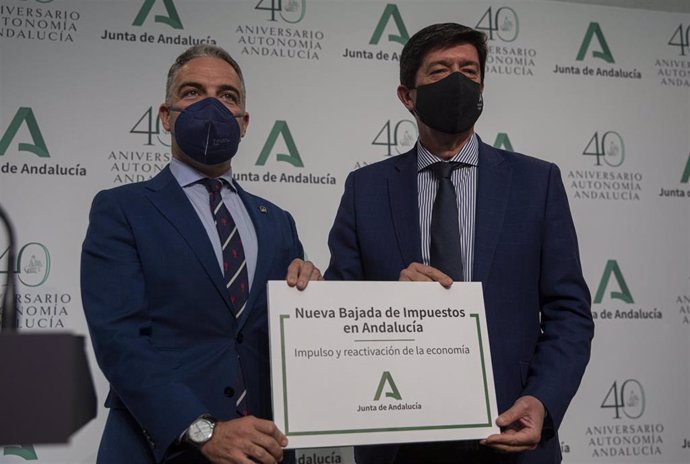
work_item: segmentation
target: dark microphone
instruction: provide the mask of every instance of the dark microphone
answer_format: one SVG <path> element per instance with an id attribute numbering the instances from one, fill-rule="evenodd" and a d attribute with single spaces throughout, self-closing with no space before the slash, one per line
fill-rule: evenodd
<path id="1" fill-rule="evenodd" d="M 12 224 L 8 216 L 0 204 L 0 219 L 7 232 L 9 242 L 7 252 L 6 281 L 2 304 L 0 308 L 0 327 L 2 331 L 7 333 L 16 331 L 17 326 L 16 291 L 15 260 L 16 260 L 15 251 L 15 237 Z"/>
<path id="2" fill-rule="evenodd" d="M 71 435 L 96 416 L 97 409 L 95 392 L 86 356 L 84 337 L 66 332 L 42 333 L 22 333 L 17 330 L 16 272 L 15 237 L 11 222 L 5 211 L 0 206 L 0 219 L 7 231 L 9 244 L 6 254 L 7 258 L 5 290 L 0 309 L 0 372 L 12 374 L 9 382 L 4 382 L 0 396 L 0 446 L 22 443 L 66 443 Z M 50 389 L 50 394 L 46 394 L 46 388 Z"/>

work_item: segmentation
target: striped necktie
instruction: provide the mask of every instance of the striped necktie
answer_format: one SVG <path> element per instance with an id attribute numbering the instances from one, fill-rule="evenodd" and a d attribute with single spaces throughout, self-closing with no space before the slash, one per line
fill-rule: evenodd
<path id="1" fill-rule="evenodd" d="M 229 211 L 222 200 L 221 191 L 224 185 L 223 180 L 206 178 L 201 181 L 208 190 L 210 207 L 214 218 L 217 231 L 220 239 L 222 251 L 224 280 L 228 291 L 228 296 L 234 311 L 234 317 L 238 320 L 245 309 L 249 287 L 245 255 L 239 231 Z M 241 363 L 238 358 L 239 369 L 238 376 L 239 394 L 236 401 L 237 411 L 243 415 L 247 415 L 246 400 L 246 390 L 241 369 Z"/>

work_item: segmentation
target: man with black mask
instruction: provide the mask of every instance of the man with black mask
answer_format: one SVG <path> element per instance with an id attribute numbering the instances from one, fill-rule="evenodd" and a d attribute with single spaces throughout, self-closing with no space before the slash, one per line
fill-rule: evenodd
<path id="1" fill-rule="evenodd" d="M 562 457 L 556 433 L 588 363 L 593 329 L 589 292 L 582 274 L 575 231 L 559 170 L 554 164 L 485 145 L 474 132 L 474 125 L 484 108 L 482 95 L 487 48 L 485 34 L 456 23 L 427 26 L 409 39 L 401 54 L 398 98 L 416 118 L 420 140 L 410 152 L 354 171 L 349 177 L 329 239 L 331 259 L 325 275 L 326 280 L 435 281 L 448 288 L 455 281 L 482 281 L 499 411 L 496 423 L 502 431 L 479 441 L 416 443 L 356 448 L 357 464 L 559 463 Z"/>
<path id="2" fill-rule="evenodd" d="M 160 106 L 161 124 L 172 133 L 172 163 L 151 180 L 100 192 L 94 199 L 82 255 L 82 288 L 83 304 L 97 360 L 111 387 L 105 406 L 110 409 L 98 455 L 98 463 L 234 463 L 255 462 L 274 464 L 282 460 L 287 439 L 271 420 L 266 281 L 286 278 L 288 285 L 304 290 L 309 280 L 320 278 L 320 271 L 303 259 L 303 249 L 290 214 L 265 200 L 245 192 L 232 178 L 231 162 L 249 122 L 241 67 L 221 48 L 209 45 L 193 46 L 178 57 L 168 73 L 165 103 Z"/>

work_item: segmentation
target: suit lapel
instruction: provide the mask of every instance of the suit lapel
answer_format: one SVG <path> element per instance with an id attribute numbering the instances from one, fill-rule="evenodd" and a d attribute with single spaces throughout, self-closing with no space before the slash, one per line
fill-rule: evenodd
<path id="1" fill-rule="evenodd" d="M 388 178 L 388 198 L 393 220 L 393 224 L 400 252 L 406 267 L 413 262 L 422 262 L 421 249 L 421 239 L 419 227 L 419 210 L 417 194 L 417 161 L 416 146 L 410 151 L 397 157 L 394 170 Z"/>
<path id="2" fill-rule="evenodd" d="M 207 234 L 197 214 L 183 190 L 176 181 L 169 168 L 167 166 L 163 171 L 146 184 L 147 191 L 146 196 L 186 241 L 197 257 L 202 266 L 215 285 L 228 309 L 232 310 L 217 259 Z"/>
<path id="3" fill-rule="evenodd" d="M 473 277 L 473 281 L 484 281 L 488 277 L 495 250 L 501 231 L 506 210 L 510 189 L 512 172 L 499 151 L 485 144 L 480 141 L 479 146 L 477 195 L 476 204 L 476 214 Z"/>

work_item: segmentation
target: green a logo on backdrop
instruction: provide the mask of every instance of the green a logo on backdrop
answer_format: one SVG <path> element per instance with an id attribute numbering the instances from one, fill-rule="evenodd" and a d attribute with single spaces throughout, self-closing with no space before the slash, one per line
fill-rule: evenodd
<path id="1" fill-rule="evenodd" d="M 175 29 L 183 29 L 183 26 L 174 4 L 172 0 L 162 0 L 168 16 L 156 15 L 155 18 L 155 22 L 166 24 Z M 145 0 L 134 21 L 132 26 L 142 26 L 152 9 L 157 0 Z"/>
<path id="2" fill-rule="evenodd" d="M 611 277 L 613 276 L 617 282 L 620 291 L 610 291 L 610 299 L 617 299 L 633 305 L 634 301 L 622 273 L 616 260 L 608 260 L 593 303 L 601 303 L 605 294 Z"/>
<path id="3" fill-rule="evenodd" d="M 374 397 L 374 401 L 379 401 L 384 390 L 387 384 L 389 388 L 385 393 L 385 397 L 401 400 L 402 398 L 392 376 L 389 371 L 384 371 L 381 377 L 376 393 Z"/>
<path id="4" fill-rule="evenodd" d="M 688 183 L 688 182 L 690 178 L 690 156 L 689 154 L 688 158 L 683 174 L 681 178 L 681 183 Z"/>
<path id="5" fill-rule="evenodd" d="M 45 141 L 40 130 L 32 109 L 28 107 L 20 107 L 0 140 L 0 157 L 5 154 L 9 146 L 22 124 L 25 123 L 30 135 L 31 135 L 33 143 L 19 143 L 18 146 L 19 151 L 24 151 L 33 153 L 39 157 L 45 158 L 50 157 Z"/>
<path id="6" fill-rule="evenodd" d="M 305 167 L 298 150 L 290 131 L 286 121 L 278 120 L 275 123 L 265 143 L 257 160 L 256 165 L 261 166 L 265 165 L 277 141 L 279 136 L 281 136 L 288 150 L 289 154 L 277 153 L 276 157 L 278 161 L 286 162 L 296 167 Z"/>
<path id="7" fill-rule="evenodd" d="M 38 458 L 33 445 L 20 445 L 16 446 L 9 446 L 5 447 L 3 451 L 3 455 L 7 456 L 12 455 L 20 457 L 26 460 L 38 460 Z"/>
<path id="8" fill-rule="evenodd" d="M 592 50 L 592 56 L 603 60 L 609 63 L 615 63 L 614 59 L 611 52 L 600 26 L 597 22 L 590 22 L 589 26 L 586 33 L 576 58 L 577 61 L 582 61 L 584 60 L 589 49 L 593 38 L 596 38 L 601 49 L 600 51 L 596 50 Z"/>
<path id="9" fill-rule="evenodd" d="M 498 133 L 494 142 L 493 147 L 499 149 L 503 149 L 509 151 L 514 151 L 512 144 L 507 133 Z"/>
<path id="10" fill-rule="evenodd" d="M 378 44 L 385 29 L 391 19 L 393 20 L 397 29 L 398 33 L 397 35 L 391 34 L 388 35 L 388 42 L 396 42 L 405 45 L 409 39 L 409 35 L 398 8 L 395 4 L 387 4 L 369 42 L 370 45 L 374 45 Z"/>

